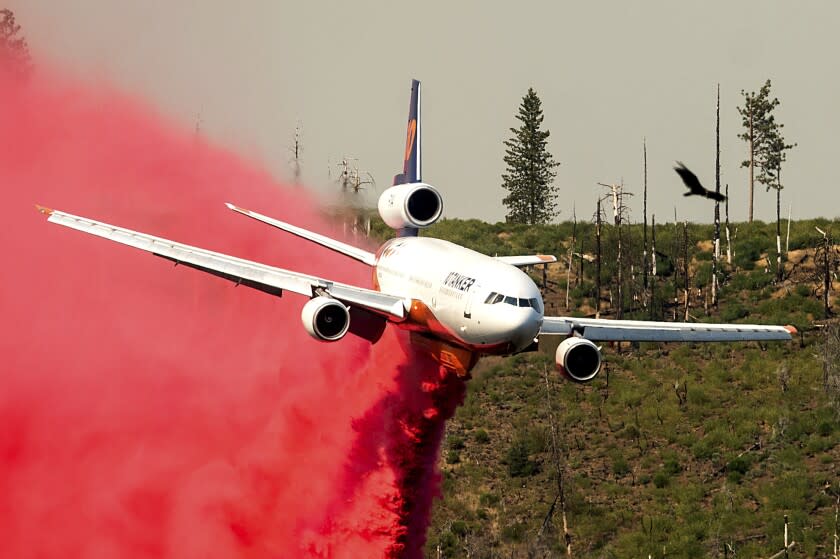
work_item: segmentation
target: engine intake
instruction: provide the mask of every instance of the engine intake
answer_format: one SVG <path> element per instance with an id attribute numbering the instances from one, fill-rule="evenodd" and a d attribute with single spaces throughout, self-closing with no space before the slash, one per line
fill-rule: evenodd
<path id="1" fill-rule="evenodd" d="M 443 206 L 441 196 L 435 188 L 425 183 L 408 183 L 390 187 L 383 192 L 378 201 L 378 210 L 384 222 L 393 229 L 399 229 L 408 227 L 421 228 L 430 226 L 441 217 Z"/>
<path id="2" fill-rule="evenodd" d="M 323 341 L 335 341 L 340 339 L 347 333 L 350 323 L 350 316 L 348 308 L 338 301 L 329 297 L 319 296 L 307 302 L 303 307 L 301 316 L 304 328 L 313 338 Z"/>
<path id="3" fill-rule="evenodd" d="M 599 348 L 590 340 L 578 337 L 570 337 L 563 340 L 558 347 L 556 353 L 556 364 L 561 374 L 573 381 L 582 383 L 591 381 L 599 372 L 601 364 L 601 356 Z"/>

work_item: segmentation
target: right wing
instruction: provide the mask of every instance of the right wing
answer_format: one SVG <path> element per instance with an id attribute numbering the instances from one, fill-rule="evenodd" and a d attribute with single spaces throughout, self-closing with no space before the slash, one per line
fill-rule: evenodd
<path id="1" fill-rule="evenodd" d="M 510 256 L 496 256 L 494 259 L 517 267 L 551 263 L 558 261 L 556 257 L 552 255 L 546 255 L 538 254 L 536 255 Z"/>
<path id="2" fill-rule="evenodd" d="M 566 317 L 545 317 L 540 335 L 578 335 L 591 341 L 624 341 L 687 342 L 750 341 L 789 340 L 796 330 L 793 326 L 774 326 L 770 325 L 691 323 L 601 319 Z"/>
<path id="3" fill-rule="evenodd" d="M 286 290 L 309 297 L 324 293 L 340 301 L 372 312 L 394 322 L 402 322 L 406 316 L 405 303 L 402 298 L 363 288 L 331 281 L 199 248 L 105 223 L 38 206 L 39 211 L 48 216 L 48 221 L 139 249 L 167 259 L 229 280 L 246 286 L 279 296 Z"/>

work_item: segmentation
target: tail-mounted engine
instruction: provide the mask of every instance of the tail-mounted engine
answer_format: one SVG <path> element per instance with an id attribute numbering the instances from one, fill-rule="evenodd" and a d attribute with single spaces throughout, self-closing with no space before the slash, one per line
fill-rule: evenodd
<path id="1" fill-rule="evenodd" d="M 350 314 L 348 308 L 338 301 L 329 297 L 320 296 L 313 298 L 304 305 L 301 316 L 304 328 L 313 338 L 323 341 L 335 341 L 341 339 L 348 331 L 350 324 Z"/>
<path id="2" fill-rule="evenodd" d="M 601 354 L 599 348 L 590 340 L 579 337 L 570 337 L 563 340 L 558 347 L 556 353 L 556 364 L 560 373 L 569 379 L 576 382 L 589 382 L 598 374 L 601 364 Z"/>
<path id="3" fill-rule="evenodd" d="M 442 213 L 442 198 L 436 189 L 430 185 L 420 182 L 392 186 L 383 192 L 378 201 L 378 210 L 384 222 L 393 229 L 412 228 L 422 228 L 430 226 L 440 218 Z"/>

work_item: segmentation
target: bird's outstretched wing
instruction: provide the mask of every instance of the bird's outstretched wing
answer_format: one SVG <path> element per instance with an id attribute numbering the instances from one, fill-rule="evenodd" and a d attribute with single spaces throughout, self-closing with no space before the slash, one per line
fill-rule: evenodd
<path id="1" fill-rule="evenodd" d="M 677 166 L 673 168 L 678 174 L 689 191 L 685 193 L 685 196 L 696 195 L 706 197 L 718 201 L 723 201 L 727 198 L 719 193 L 710 191 L 703 187 L 696 175 L 687 168 L 683 163 L 678 161 Z"/>

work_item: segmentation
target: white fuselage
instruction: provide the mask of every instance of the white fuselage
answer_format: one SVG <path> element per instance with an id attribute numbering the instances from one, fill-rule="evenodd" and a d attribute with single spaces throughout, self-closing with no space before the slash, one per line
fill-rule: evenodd
<path id="1" fill-rule="evenodd" d="M 425 316 L 433 315 L 431 333 L 479 353 L 505 354 L 520 351 L 532 344 L 542 325 L 544 309 L 539 289 L 527 275 L 516 267 L 458 245 L 439 239 L 415 237 L 404 237 L 390 240 L 379 249 L 374 273 L 376 286 L 381 292 L 402 297 L 415 302 L 419 302 Z"/>

